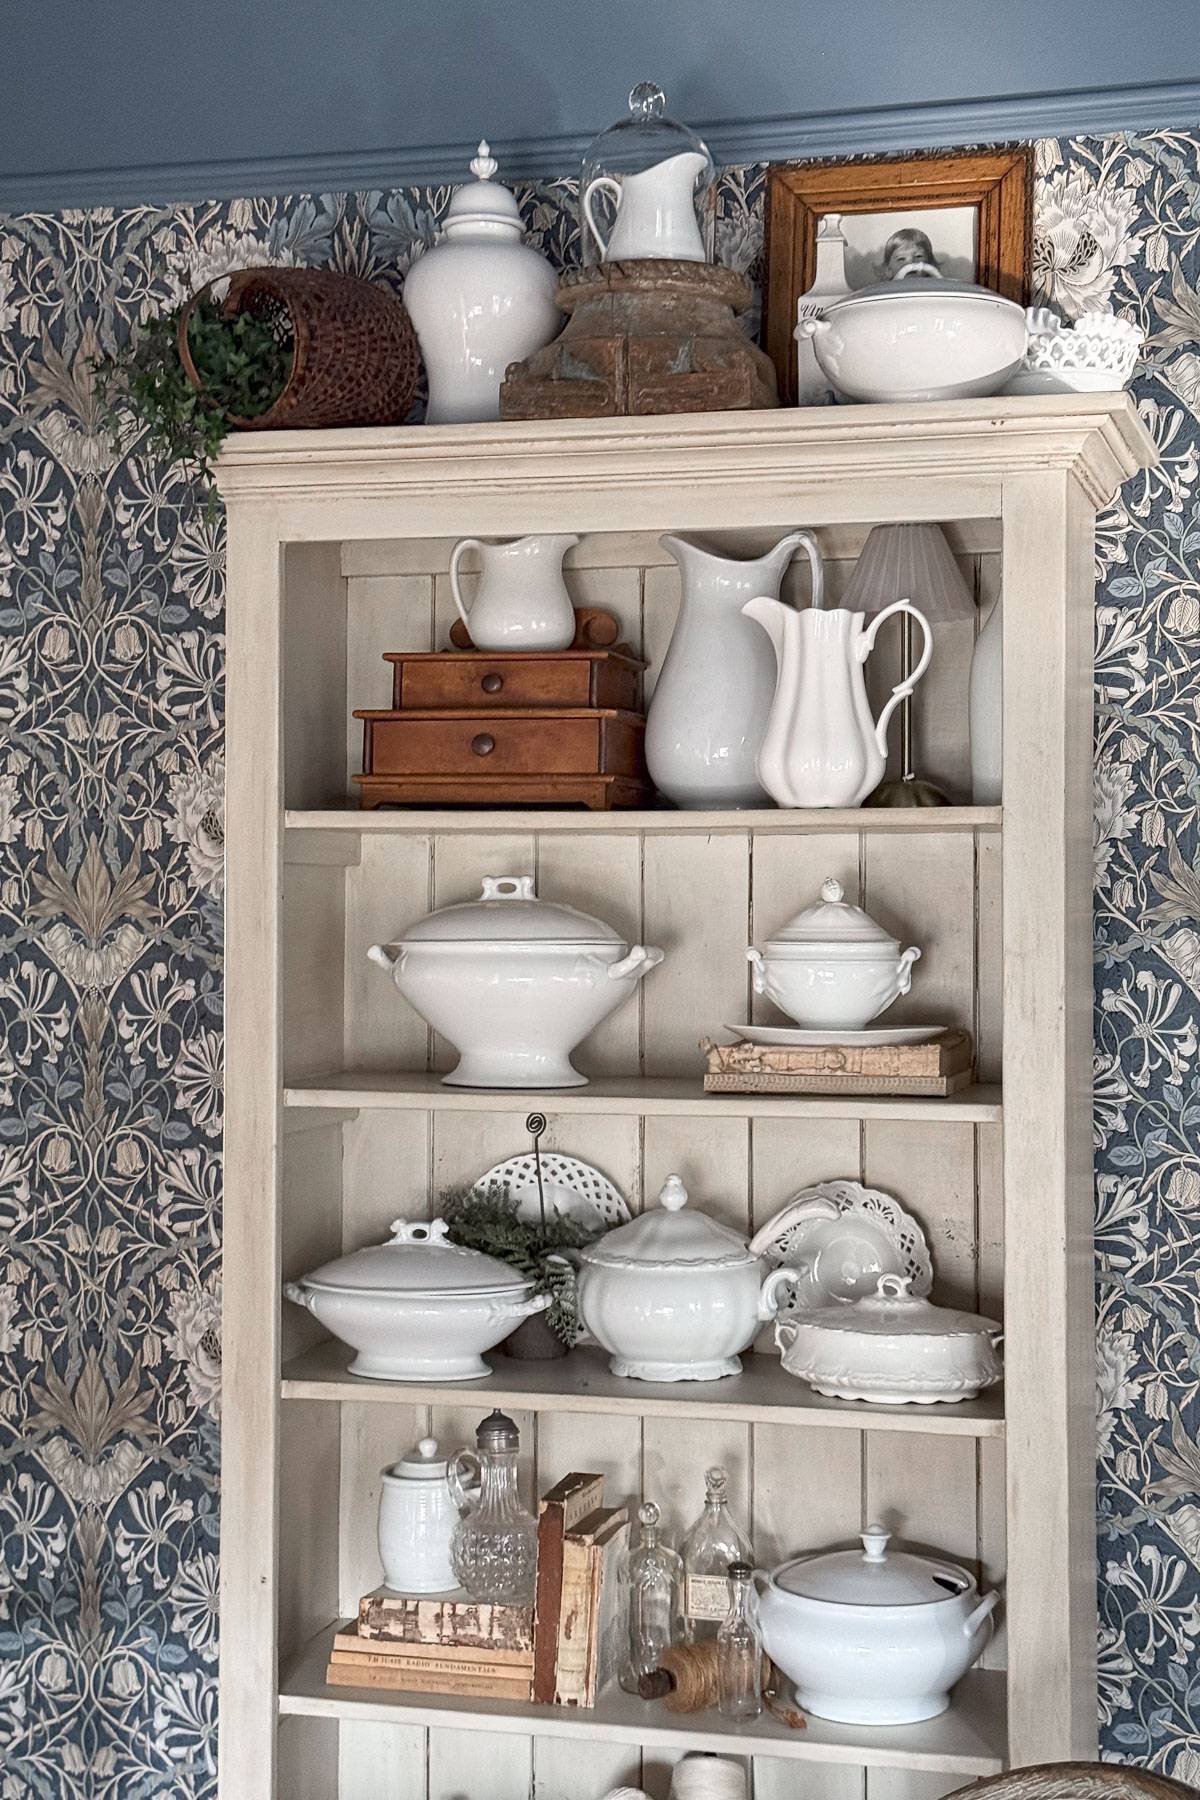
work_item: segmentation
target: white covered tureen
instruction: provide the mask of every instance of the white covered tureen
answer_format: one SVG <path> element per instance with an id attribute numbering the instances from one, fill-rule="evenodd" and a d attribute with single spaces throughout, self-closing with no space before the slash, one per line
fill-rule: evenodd
<path id="1" fill-rule="evenodd" d="M 877 1524 L 861 1535 L 862 1547 L 800 1556 L 780 1566 L 768 1577 L 761 1574 L 759 1620 L 766 1652 L 795 1685 L 798 1704 L 816 1717 L 868 1726 L 904 1724 L 935 1717 L 947 1709 L 951 1688 L 978 1659 L 992 1636 L 997 1591 L 981 1598 L 972 1575 L 954 1562 L 889 1549 L 890 1533 Z"/>
<path id="2" fill-rule="evenodd" d="M 506 1338 L 523 1319 L 548 1307 L 550 1296 L 533 1292 L 533 1284 L 507 1263 L 451 1242 L 443 1218 L 427 1222 L 394 1221 L 388 1243 L 360 1249 L 325 1264 L 283 1289 L 286 1298 L 306 1308 L 333 1334 L 358 1352 L 348 1371 L 359 1376 L 400 1381 L 468 1381 L 491 1373 L 481 1354 Z"/>
<path id="3" fill-rule="evenodd" d="M 402 997 L 458 1050 L 461 1061 L 443 1080 L 450 1085 L 486 1088 L 554 1088 L 586 1085 L 587 1079 L 572 1066 L 569 1053 L 633 991 L 641 977 L 663 960 L 663 950 L 627 944 L 609 924 L 569 906 L 538 899 L 532 877 L 488 877 L 477 900 L 440 909 L 410 925 L 396 942 L 372 946 L 368 956 L 390 972 Z"/>
<path id="4" fill-rule="evenodd" d="M 898 940 L 888 935 L 864 910 L 846 901 L 842 884 L 833 878 L 822 883 L 820 900 L 800 911 L 760 950 L 752 946 L 746 952 L 753 969 L 753 987 L 801 1026 L 809 1029 L 856 1030 L 864 1027 L 911 986 L 911 966 L 922 954 L 913 946 L 901 952 Z"/>
<path id="5" fill-rule="evenodd" d="M 776 1318 L 779 1290 L 796 1281 L 795 1271 L 784 1265 L 762 1278 L 760 1265 L 740 1233 L 688 1205 L 688 1193 L 678 1175 L 670 1175 L 659 1194 L 660 1206 L 608 1233 L 579 1252 L 578 1307 L 581 1323 L 610 1354 L 610 1366 L 614 1374 L 652 1381 L 712 1380 L 741 1371 L 740 1352 L 751 1343 L 759 1324 Z"/>
<path id="6" fill-rule="evenodd" d="M 796 330 L 798 340 L 811 339 L 817 362 L 839 394 L 853 401 L 902 402 L 987 396 L 998 392 L 1021 365 L 1027 342 L 1026 313 L 1018 303 L 978 284 L 944 279 L 934 264 L 916 261 L 900 269 L 894 278 L 856 291 L 826 307 L 823 316 L 801 318 Z"/>
<path id="7" fill-rule="evenodd" d="M 1000 1379 L 1002 1330 L 998 1323 L 978 1315 L 939 1306 L 912 1293 L 912 1277 L 886 1273 L 878 1278 L 875 1294 L 856 1300 L 838 1300 L 777 1320 L 774 1335 L 785 1368 L 826 1396 L 887 1404 L 955 1402 L 970 1399 Z"/>

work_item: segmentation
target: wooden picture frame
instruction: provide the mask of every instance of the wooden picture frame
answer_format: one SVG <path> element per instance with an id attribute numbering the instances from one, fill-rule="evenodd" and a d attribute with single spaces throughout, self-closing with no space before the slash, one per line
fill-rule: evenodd
<path id="1" fill-rule="evenodd" d="M 1032 190 L 1032 145 L 1009 145 L 982 150 L 948 151 L 800 165 L 776 165 L 769 168 L 766 201 L 766 278 L 764 294 L 764 340 L 777 372 L 781 400 L 794 404 L 797 396 L 796 303 L 814 279 L 816 234 L 820 218 L 829 213 L 856 214 L 971 207 L 977 209 L 975 280 L 1024 305 L 1028 299 Z"/>

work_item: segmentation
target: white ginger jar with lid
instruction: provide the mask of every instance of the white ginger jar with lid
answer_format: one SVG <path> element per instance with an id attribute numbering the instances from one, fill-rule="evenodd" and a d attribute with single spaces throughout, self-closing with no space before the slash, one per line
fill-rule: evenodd
<path id="1" fill-rule="evenodd" d="M 452 198 L 438 242 L 415 261 L 406 276 L 403 298 L 417 335 L 428 378 L 429 394 L 426 423 L 435 424 L 498 420 L 500 388 L 509 364 L 525 359 L 556 337 L 563 318 L 553 299 L 558 278 L 548 261 L 525 241 L 516 201 L 510 190 L 493 180 L 497 167 L 485 139 L 470 166 L 475 179 L 461 186 Z"/>

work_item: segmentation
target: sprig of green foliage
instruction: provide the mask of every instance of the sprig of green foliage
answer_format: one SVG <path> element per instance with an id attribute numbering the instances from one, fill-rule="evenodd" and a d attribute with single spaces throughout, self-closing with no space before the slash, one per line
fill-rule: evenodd
<path id="1" fill-rule="evenodd" d="M 592 1242 L 600 1234 L 579 1221 L 551 1212 L 543 1222 L 530 1222 L 519 1217 L 519 1200 L 503 1183 L 479 1192 L 471 1190 L 444 1198 L 440 1208 L 454 1242 L 504 1261 L 533 1283 L 534 1292 L 548 1294 L 551 1302 L 544 1315 L 548 1325 L 567 1348 L 574 1344 L 578 1330 L 573 1269 L 551 1259 Z"/>

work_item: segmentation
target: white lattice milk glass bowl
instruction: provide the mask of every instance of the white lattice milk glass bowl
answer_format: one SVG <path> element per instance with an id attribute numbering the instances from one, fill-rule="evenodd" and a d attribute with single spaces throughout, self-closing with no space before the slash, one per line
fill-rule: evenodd
<path id="1" fill-rule="evenodd" d="M 1128 385 L 1133 375 L 1146 336 L 1142 329 L 1119 315 L 1097 312 L 1084 314 L 1069 327 L 1058 314 L 1049 309 L 1033 308 L 1027 310 L 1029 343 L 1021 366 L 1003 390 L 1010 394 L 1118 391 Z"/>

